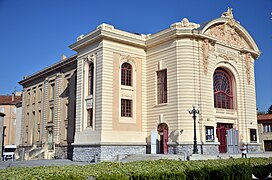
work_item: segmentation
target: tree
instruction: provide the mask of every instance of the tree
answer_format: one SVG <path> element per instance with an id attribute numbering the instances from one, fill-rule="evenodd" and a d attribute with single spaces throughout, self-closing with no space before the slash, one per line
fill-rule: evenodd
<path id="1" fill-rule="evenodd" d="M 269 107 L 267 112 L 268 114 L 272 114 L 272 105 L 269 106 L 271 107 Z"/>

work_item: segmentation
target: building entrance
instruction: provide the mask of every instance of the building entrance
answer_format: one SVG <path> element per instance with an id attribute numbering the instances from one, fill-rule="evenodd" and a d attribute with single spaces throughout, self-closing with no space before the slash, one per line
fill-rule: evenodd
<path id="1" fill-rule="evenodd" d="M 168 154 L 168 125 L 166 123 L 162 123 L 158 125 L 159 140 L 158 147 L 158 153 L 163 154 Z"/>
<path id="2" fill-rule="evenodd" d="M 217 135 L 218 140 L 220 143 L 219 148 L 219 152 L 222 153 L 226 153 L 227 151 L 227 130 L 228 130 L 233 128 L 233 124 L 221 123 L 217 123 L 216 133 Z"/>

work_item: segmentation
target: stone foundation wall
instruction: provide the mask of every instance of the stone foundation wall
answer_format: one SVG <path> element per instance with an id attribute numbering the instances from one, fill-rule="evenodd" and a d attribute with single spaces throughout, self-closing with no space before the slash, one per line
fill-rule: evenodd
<path id="1" fill-rule="evenodd" d="M 193 153 L 193 144 L 179 144 L 177 145 L 169 145 L 168 149 L 168 153 L 171 154 L 185 154 L 189 155 Z M 218 144 L 214 143 L 208 143 L 204 144 L 197 144 L 198 152 L 198 154 L 219 154 L 218 148 Z"/>
<path id="2" fill-rule="evenodd" d="M 85 162 L 94 162 L 96 154 L 98 156 L 102 155 L 101 154 L 101 150 L 100 146 L 89 146 L 85 145 L 83 146 L 74 146 L 73 151 L 73 156 L 72 160 L 74 161 Z"/>
<path id="3" fill-rule="evenodd" d="M 124 157 L 131 154 L 145 154 L 146 152 L 146 146 L 98 146 L 85 145 L 83 146 L 74 146 L 73 155 L 73 161 L 95 162 L 95 156 L 97 157 L 97 161 L 117 161 L 119 157 L 120 158 Z"/>
<path id="4" fill-rule="evenodd" d="M 259 143 L 250 143 L 246 145 L 248 146 L 247 147 L 248 153 L 259 153 L 263 152 L 263 150 L 262 152 L 260 146 L 262 145 Z"/>
<path id="5" fill-rule="evenodd" d="M 54 158 L 57 159 L 67 159 L 67 150 L 68 152 L 67 147 L 67 145 L 55 145 L 55 149 Z"/>
<path id="6" fill-rule="evenodd" d="M 146 146 L 101 146 L 101 157 L 100 157 L 102 161 L 118 161 L 117 156 L 121 156 L 135 154 L 146 154 Z"/>

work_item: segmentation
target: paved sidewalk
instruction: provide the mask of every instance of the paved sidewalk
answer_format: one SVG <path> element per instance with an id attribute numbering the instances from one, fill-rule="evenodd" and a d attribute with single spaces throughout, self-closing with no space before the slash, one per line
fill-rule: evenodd
<path id="1" fill-rule="evenodd" d="M 151 160 L 168 159 L 181 160 L 185 160 L 187 159 L 184 154 L 166 154 L 168 155 L 160 154 L 144 154 L 138 155 L 140 154 L 137 154 L 133 155 L 129 155 L 119 161 L 126 163 L 127 162 L 139 161 L 144 160 Z M 223 154 L 205 155 L 198 154 L 194 154 L 188 157 L 191 160 L 199 160 L 218 159 L 239 158 L 241 158 L 241 153 L 235 154 L 231 154 L 225 153 Z M 247 158 L 256 157 L 272 157 L 272 152 L 266 152 L 264 153 L 249 153 L 247 154 Z"/>
<path id="2" fill-rule="evenodd" d="M 56 166 L 73 165 L 86 165 L 91 163 L 83 162 L 76 162 L 66 159 L 57 159 L 55 160 L 38 160 L 20 161 L 1 161 L 0 164 L 0 169 L 5 169 L 11 167 L 27 167 L 44 166 Z"/>
<path id="3" fill-rule="evenodd" d="M 5 169 L 11 167 L 26 167 L 45 166 L 54 166 L 75 165 L 87 165 L 91 163 L 85 162 L 76 162 L 66 159 L 57 159 L 55 160 L 40 160 L 18 161 L 1 161 L 0 164 L 0 169 Z M 184 154 L 170 154 L 166 155 L 162 154 L 136 154 L 134 155 L 129 155 L 122 159 L 120 161 L 124 163 L 128 162 L 137 161 L 149 160 L 168 159 L 181 160 L 185 160 Z M 217 159 L 240 158 L 241 158 L 241 154 L 220 154 L 210 155 L 192 154 L 194 155 L 190 156 L 190 160 L 198 160 Z M 272 157 L 272 152 L 268 153 L 264 153 L 248 153 L 247 156 L 248 158 L 253 157 Z"/>

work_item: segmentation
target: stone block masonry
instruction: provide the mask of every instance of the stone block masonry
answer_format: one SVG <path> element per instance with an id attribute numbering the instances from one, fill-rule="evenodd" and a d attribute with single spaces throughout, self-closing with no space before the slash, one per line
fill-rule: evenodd
<path id="1" fill-rule="evenodd" d="M 127 146 L 119 145 L 121 146 L 116 145 L 112 146 L 113 145 L 109 146 L 104 145 L 104 146 L 99 145 L 95 146 L 87 145 L 76 146 L 78 145 L 74 146 L 73 157 L 73 161 L 86 162 L 94 162 L 95 160 L 95 156 L 97 156 L 97 158 L 98 162 L 103 161 L 116 161 L 118 160 L 118 156 L 121 157 L 133 154 L 145 154 L 146 152 L 146 146 L 136 146 L 130 145 L 132 146 Z"/>

